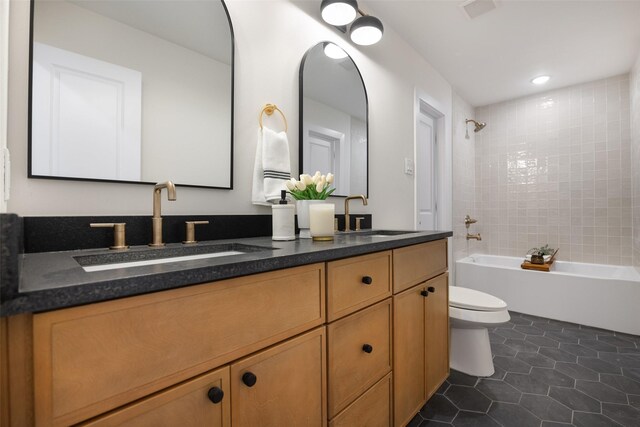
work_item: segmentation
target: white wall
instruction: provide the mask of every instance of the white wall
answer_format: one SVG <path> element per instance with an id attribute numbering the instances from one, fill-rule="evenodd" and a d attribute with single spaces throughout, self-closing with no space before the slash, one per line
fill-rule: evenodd
<path id="1" fill-rule="evenodd" d="M 234 191 L 178 187 L 178 201 L 163 205 L 164 214 L 236 214 L 269 213 L 269 208 L 253 206 L 250 202 L 252 173 L 259 113 L 265 103 L 274 103 L 288 116 L 292 169 L 297 172 L 298 144 L 298 71 L 301 58 L 310 47 L 323 40 L 333 41 L 347 51 L 361 71 L 369 95 L 370 200 L 366 209 L 353 202 L 353 213 L 374 213 L 374 227 L 414 228 L 414 192 L 413 177 L 403 174 L 403 158 L 414 158 L 414 109 L 415 87 L 427 93 L 435 106 L 446 115 L 445 140 L 450 146 L 451 134 L 452 88 L 444 79 L 387 25 L 382 42 L 374 46 L 357 48 L 350 44 L 342 34 L 320 22 L 319 2 L 265 1 L 228 0 L 227 5 L 234 25 L 236 49 Z M 13 157 L 13 196 L 8 210 L 23 215 L 151 214 L 151 190 L 150 186 L 27 179 L 27 117 L 28 41 L 29 3 L 21 0 L 12 0 L 11 5 L 9 144 Z M 280 119 L 275 115 L 265 121 L 275 128 L 280 125 Z M 336 199 L 337 211 L 342 212 L 342 199 Z M 450 180 L 450 171 L 444 179 Z"/>
<path id="2" fill-rule="evenodd" d="M 630 95 L 631 152 L 631 156 L 633 168 L 632 172 L 633 206 L 633 262 L 635 267 L 640 271 L 640 52 L 634 66 L 630 73 L 629 87 Z"/>

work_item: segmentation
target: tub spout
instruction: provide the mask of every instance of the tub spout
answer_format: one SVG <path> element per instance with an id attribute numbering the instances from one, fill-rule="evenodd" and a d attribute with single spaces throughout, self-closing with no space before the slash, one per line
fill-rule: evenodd
<path id="1" fill-rule="evenodd" d="M 478 241 L 481 241 L 482 239 L 480 233 L 474 234 L 467 233 L 466 238 L 468 240 L 474 239 Z"/>

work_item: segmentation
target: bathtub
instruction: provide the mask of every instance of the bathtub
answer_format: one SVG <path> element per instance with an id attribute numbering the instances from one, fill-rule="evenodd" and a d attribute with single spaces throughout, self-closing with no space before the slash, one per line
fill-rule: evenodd
<path id="1" fill-rule="evenodd" d="M 513 311 L 632 334 L 640 336 L 640 273 L 632 267 L 556 261 L 551 272 L 541 272 L 521 269 L 522 258 L 475 254 L 456 261 L 456 285 L 474 289 L 494 295 L 504 300 Z"/>

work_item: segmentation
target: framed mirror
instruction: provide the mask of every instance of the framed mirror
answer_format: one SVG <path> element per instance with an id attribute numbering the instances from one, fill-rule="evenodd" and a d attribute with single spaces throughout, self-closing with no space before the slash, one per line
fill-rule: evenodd
<path id="1" fill-rule="evenodd" d="M 307 51 L 301 62 L 299 78 L 300 82 L 299 164 L 300 172 L 312 175 L 317 171 L 334 173 L 336 190 L 333 195 L 344 196 L 355 194 L 362 194 L 368 197 L 368 103 L 366 89 L 360 72 L 353 60 L 338 46 L 329 42 L 321 42 Z"/>
<path id="2" fill-rule="evenodd" d="M 234 50 L 233 30 L 227 8 L 222 0 L 113 1 L 109 0 L 32 0 L 29 132 L 29 177 L 137 183 L 154 183 L 167 180 L 185 186 L 231 189 L 233 185 L 233 112 Z"/>

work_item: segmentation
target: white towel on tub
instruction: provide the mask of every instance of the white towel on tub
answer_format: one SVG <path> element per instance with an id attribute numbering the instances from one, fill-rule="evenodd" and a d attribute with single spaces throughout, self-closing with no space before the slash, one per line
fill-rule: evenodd
<path id="1" fill-rule="evenodd" d="M 285 189 L 284 185 L 286 180 L 290 179 L 291 172 L 290 165 L 289 145 L 286 132 L 275 132 L 265 126 L 259 133 L 254 167 L 252 197 L 252 203 L 258 205 L 269 205 L 276 202 L 280 199 L 281 190 Z"/>

